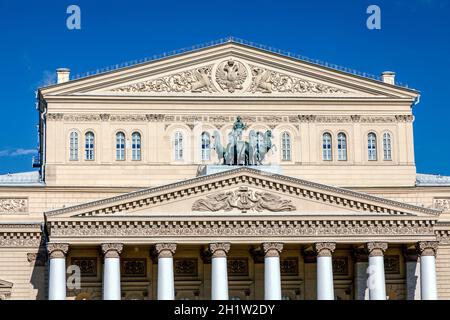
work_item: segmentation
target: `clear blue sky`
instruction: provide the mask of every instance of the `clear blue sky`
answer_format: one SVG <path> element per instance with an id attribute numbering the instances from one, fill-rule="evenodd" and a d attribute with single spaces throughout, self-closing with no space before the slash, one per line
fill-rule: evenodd
<path id="1" fill-rule="evenodd" d="M 400 0 L 378 1 L 353 0 L 277 1 L 270 0 L 140 1 L 134 0 L 120 1 L 50 0 L 32 1 L 0 0 L 0 88 L 1 98 L 0 103 L 2 120 L 0 127 L 0 173 L 15 172 L 31 170 L 32 153 L 37 146 L 37 129 L 38 117 L 35 107 L 35 90 L 54 77 L 54 70 L 59 67 L 69 67 L 73 73 L 81 73 L 224 37 L 230 35 L 376 75 L 385 70 L 397 71 L 397 79 L 422 92 L 421 103 L 414 108 L 415 149 L 417 172 L 450 175 L 450 142 L 444 138 L 449 136 L 450 118 L 449 104 L 450 83 L 448 79 L 450 72 L 450 0 Z M 366 25 L 366 9 L 371 3 L 381 7 L 381 30 L 367 30 Z M 66 9 L 71 3 L 81 7 L 81 30 L 68 30 L 66 26 Z"/>

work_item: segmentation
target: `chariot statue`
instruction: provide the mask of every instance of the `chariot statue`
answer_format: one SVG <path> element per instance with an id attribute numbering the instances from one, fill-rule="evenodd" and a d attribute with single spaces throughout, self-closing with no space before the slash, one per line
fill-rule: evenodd
<path id="1" fill-rule="evenodd" d="M 260 131 L 250 130 L 249 134 L 248 141 L 244 141 L 243 138 L 244 131 L 247 129 L 247 125 L 243 122 L 240 116 L 237 116 L 236 120 L 233 125 L 232 131 L 228 134 L 228 143 L 222 146 L 222 142 L 220 132 L 216 130 L 213 134 L 213 149 L 215 150 L 222 165 L 261 165 L 266 155 L 269 151 L 273 151 L 274 147 L 271 140 L 272 138 L 272 134 L 271 130 L 268 130 L 264 133 Z"/>

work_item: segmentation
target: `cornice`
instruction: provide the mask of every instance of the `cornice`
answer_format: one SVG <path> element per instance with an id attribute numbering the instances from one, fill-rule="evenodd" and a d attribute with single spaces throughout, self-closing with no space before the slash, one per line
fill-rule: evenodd
<path id="1" fill-rule="evenodd" d="M 294 195 L 338 205 L 352 207 L 365 211 L 383 214 L 407 216 L 413 214 L 407 211 L 425 213 L 437 217 L 441 211 L 412 205 L 349 190 L 330 186 L 295 178 L 276 174 L 267 175 L 256 169 L 245 167 L 204 176 L 197 177 L 161 186 L 146 189 L 100 200 L 46 212 L 45 215 L 46 219 L 60 215 L 79 211 L 74 215 L 88 216 L 121 212 L 153 204 L 166 202 L 173 199 L 211 191 L 227 186 L 232 186 L 244 183 L 261 187 L 289 193 Z M 346 196 L 354 198 L 349 200 Z M 330 192 L 336 194 L 330 196 Z"/>

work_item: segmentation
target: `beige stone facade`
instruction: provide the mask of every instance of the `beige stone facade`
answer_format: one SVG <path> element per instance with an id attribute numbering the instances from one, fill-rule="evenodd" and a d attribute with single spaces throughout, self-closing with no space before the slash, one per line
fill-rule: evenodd
<path id="1" fill-rule="evenodd" d="M 68 244 L 68 251 L 57 249 L 67 266 L 78 265 L 81 271 L 81 288 L 67 289 L 67 299 L 102 299 L 104 261 L 108 256 L 120 257 L 121 299 L 156 299 L 158 295 L 158 254 L 154 251 L 158 244 L 177 244 L 172 251 L 175 299 L 211 299 L 212 270 L 210 243 L 227 243 L 228 290 L 230 299 L 264 299 L 265 263 L 264 243 L 280 243 L 281 296 L 285 299 L 317 299 L 317 243 L 333 243 L 332 258 L 334 299 L 364 299 L 368 297 L 367 288 L 368 243 L 388 243 L 383 251 L 386 294 L 389 299 L 420 299 L 420 262 L 422 253 L 416 244 L 439 242 L 436 257 L 438 299 L 450 299 L 450 178 L 416 173 L 413 137 L 414 108 L 419 96 L 418 91 L 336 70 L 231 41 L 181 54 L 39 89 L 41 172 L 0 176 L 0 299 L 48 299 L 50 257 L 46 247 L 55 244 Z M 225 145 L 238 115 L 245 124 L 244 139 L 248 140 L 250 132 L 271 132 L 272 147 L 262 162 L 251 166 L 223 166 L 217 151 Z M 101 250 L 103 244 L 121 244 L 120 249 L 108 254 Z M 208 137 L 207 147 L 201 140 L 206 133 Z"/>

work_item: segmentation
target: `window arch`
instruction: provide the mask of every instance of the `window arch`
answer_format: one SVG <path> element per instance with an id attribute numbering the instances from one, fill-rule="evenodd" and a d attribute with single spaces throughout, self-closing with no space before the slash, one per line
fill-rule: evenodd
<path id="1" fill-rule="evenodd" d="M 387 132 L 386 131 L 383 135 L 383 148 L 384 160 L 388 160 L 386 161 L 392 160 L 392 143 L 391 134 Z"/>
<path id="2" fill-rule="evenodd" d="M 211 152 L 210 147 L 211 140 L 210 139 L 210 134 L 207 132 L 203 132 L 201 135 L 201 159 L 202 161 L 206 161 L 210 160 L 210 156 Z"/>
<path id="3" fill-rule="evenodd" d="M 123 132 L 120 132 L 116 133 L 116 160 L 120 160 L 119 161 L 125 160 L 125 135 Z"/>
<path id="4" fill-rule="evenodd" d="M 347 159 L 347 141 L 346 134 L 342 132 L 339 132 L 337 138 L 337 144 L 338 156 L 338 160 L 342 161 L 346 161 Z"/>
<path id="5" fill-rule="evenodd" d="M 372 132 L 371 131 L 368 135 L 368 159 L 369 161 L 373 161 L 377 160 L 377 149 L 376 134 Z"/>
<path id="6" fill-rule="evenodd" d="M 332 138 L 331 134 L 327 132 L 323 134 L 322 145 L 323 143 L 323 160 L 327 160 L 328 161 L 332 160 Z"/>
<path id="7" fill-rule="evenodd" d="M 132 135 L 132 160 L 138 161 L 141 160 L 141 134 L 138 132 L 133 132 Z"/>
<path id="8" fill-rule="evenodd" d="M 88 160 L 94 160 L 95 158 L 94 147 L 95 149 L 95 136 L 93 132 L 90 131 L 85 134 L 85 159 Z"/>
<path id="9" fill-rule="evenodd" d="M 179 131 L 178 130 L 175 134 L 174 147 L 174 159 L 177 160 L 183 160 L 184 153 L 183 146 L 184 141 L 183 140 L 183 134 Z"/>
<path id="10" fill-rule="evenodd" d="M 289 133 L 287 132 L 283 132 L 282 135 L 282 160 L 285 161 L 290 161 L 291 159 L 291 138 Z"/>
<path id="11" fill-rule="evenodd" d="M 76 131 L 72 131 L 70 134 L 69 143 L 69 151 L 70 149 L 69 156 L 69 160 L 73 161 L 77 161 L 78 159 L 79 150 L 78 143 L 78 134 Z"/>

